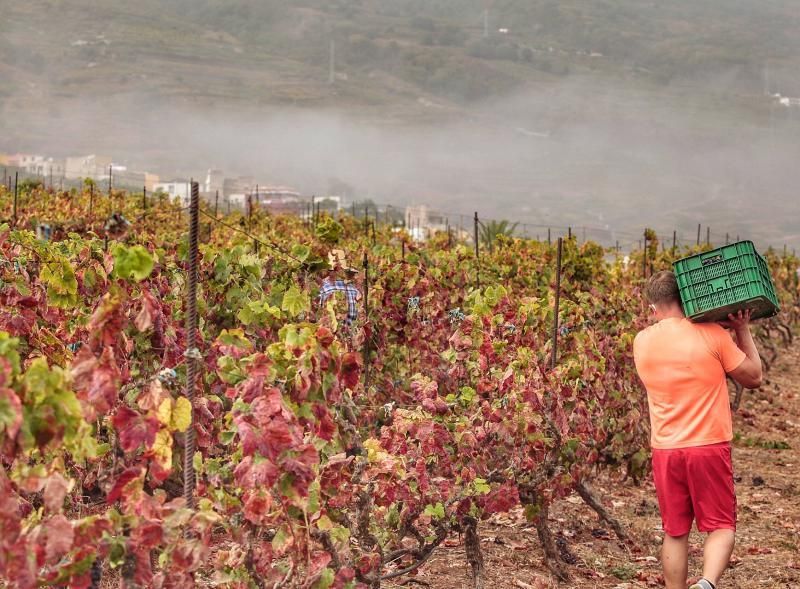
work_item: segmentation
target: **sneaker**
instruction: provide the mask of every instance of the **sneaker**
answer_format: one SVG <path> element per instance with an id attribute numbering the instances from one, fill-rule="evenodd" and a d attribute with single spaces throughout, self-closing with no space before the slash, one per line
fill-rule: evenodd
<path id="1" fill-rule="evenodd" d="M 696 583 L 690 586 L 689 589 L 715 589 L 715 586 L 709 581 L 703 578 Z"/>

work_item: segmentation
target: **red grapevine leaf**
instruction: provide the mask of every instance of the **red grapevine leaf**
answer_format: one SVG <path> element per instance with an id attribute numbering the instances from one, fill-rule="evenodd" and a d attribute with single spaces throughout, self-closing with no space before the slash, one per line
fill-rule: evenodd
<path id="1" fill-rule="evenodd" d="M 107 496 L 107 503 L 111 504 L 118 500 L 123 494 L 128 484 L 141 476 L 142 472 L 141 467 L 130 467 L 123 472 L 116 481 Z"/>
<path id="2" fill-rule="evenodd" d="M 68 491 L 69 481 L 62 476 L 59 472 L 52 473 L 45 484 L 43 496 L 44 502 L 47 509 L 53 512 L 61 512 L 64 499 Z"/>
<path id="3" fill-rule="evenodd" d="M 74 532 L 72 524 L 64 515 L 58 514 L 45 523 L 45 528 L 47 537 L 45 551 L 47 560 L 52 562 L 65 554 L 72 548 L 74 537 Z"/>
<path id="4" fill-rule="evenodd" d="M 10 388 L 0 387 L 0 433 L 4 430 L 7 437 L 11 440 L 15 439 L 22 424 L 23 418 L 22 405 L 20 400 L 16 393 Z"/>
<path id="5" fill-rule="evenodd" d="M 363 361 L 361 355 L 357 352 L 348 352 L 343 355 L 339 377 L 346 388 L 355 389 L 359 381 L 362 368 L 363 368 Z"/>
<path id="6" fill-rule="evenodd" d="M 82 347 L 72 364 L 71 374 L 77 390 L 84 393 L 89 403 L 101 414 L 106 414 L 116 402 L 119 389 L 120 373 L 116 363 L 113 349 L 109 346 L 105 346 L 99 358 L 95 357 L 94 353 L 87 347 Z"/>
<path id="7" fill-rule="evenodd" d="M 149 416 L 142 416 L 133 410 L 125 406 L 121 406 L 117 411 L 112 419 L 112 422 L 119 435 L 120 446 L 124 451 L 129 452 L 136 450 L 140 445 L 144 445 L 146 449 L 151 447 L 154 442 L 156 434 L 159 428 L 159 422 L 155 417 Z"/>

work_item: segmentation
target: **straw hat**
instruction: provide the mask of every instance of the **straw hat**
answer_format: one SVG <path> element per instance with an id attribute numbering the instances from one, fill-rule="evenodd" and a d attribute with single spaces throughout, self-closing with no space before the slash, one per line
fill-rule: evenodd
<path id="1" fill-rule="evenodd" d="M 349 273 L 358 273 L 358 269 L 348 265 L 345 252 L 340 249 L 334 249 L 329 252 L 328 257 L 329 264 L 333 270 L 339 268 Z"/>

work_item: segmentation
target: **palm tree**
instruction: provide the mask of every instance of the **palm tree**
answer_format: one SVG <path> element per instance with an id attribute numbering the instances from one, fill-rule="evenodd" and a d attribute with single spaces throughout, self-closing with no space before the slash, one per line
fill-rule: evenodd
<path id="1" fill-rule="evenodd" d="M 485 223 L 481 222 L 480 241 L 491 249 L 492 245 L 497 239 L 500 236 L 512 237 L 518 223 L 511 224 L 508 220 L 504 220 L 500 221 L 492 220 Z"/>

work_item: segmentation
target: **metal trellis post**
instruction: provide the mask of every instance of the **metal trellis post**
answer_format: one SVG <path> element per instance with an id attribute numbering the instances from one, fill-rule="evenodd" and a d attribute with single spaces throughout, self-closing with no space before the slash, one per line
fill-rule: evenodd
<path id="1" fill-rule="evenodd" d="M 364 283 L 364 310 L 365 316 L 364 320 L 365 326 L 369 321 L 369 262 L 366 250 L 363 255 Z M 369 384 L 369 369 L 370 363 L 369 359 L 370 349 L 370 337 L 365 333 L 363 353 L 364 371 L 364 387 L 365 391 L 368 390 Z"/>
<path id="2" fill-rule="evenodd" d="M 194 498 L 195 476 L 193 459 L 194 453 L 194 404 L 196 381 L 198 370 L 198 361 L 200 354 L 196 346 L 197 338 L 197 294 L 198 272 L 198 224 L 199 202 L 199 186 L 198 182 L 191 182 L 190 208 L 188 281 L 186 327 L 186 348 L 185 352 L 187 368 L 187 376 L 185 394 L 191 405 L 190 424 L 184 435 L 184 453 L 183 476 L 184 497 L 187 505 L 190 509 L 194 507 Z"/>
<path id="3" fill-rule="evenodd" d="M 479 218 L 478 213 L 476 210 L 474 213 L 474 243 L 475 249 L 476 271 L 476 275 L 477 287 L 480 288 L 480 268 L 479 245 L 479 239 L 478 232 Z"/>
<path id="4" fill-rule="evenodd" d="M 554 369 L 556 365 L 559 322 L 560 289 L 561 279 L 562 252 L 563 240 L 559 236 L 557 245 L 556 276 L 553 326 L 552 337 L 551 369 Z"/>
<path id="5" fill-rule="evenodd" d="M 14 189 L 13 212 L 13 222 L 16 226 L 17 218 L 18 193 L 18 178 L 19 172 L 17 171 L 15 172 Z"/>

